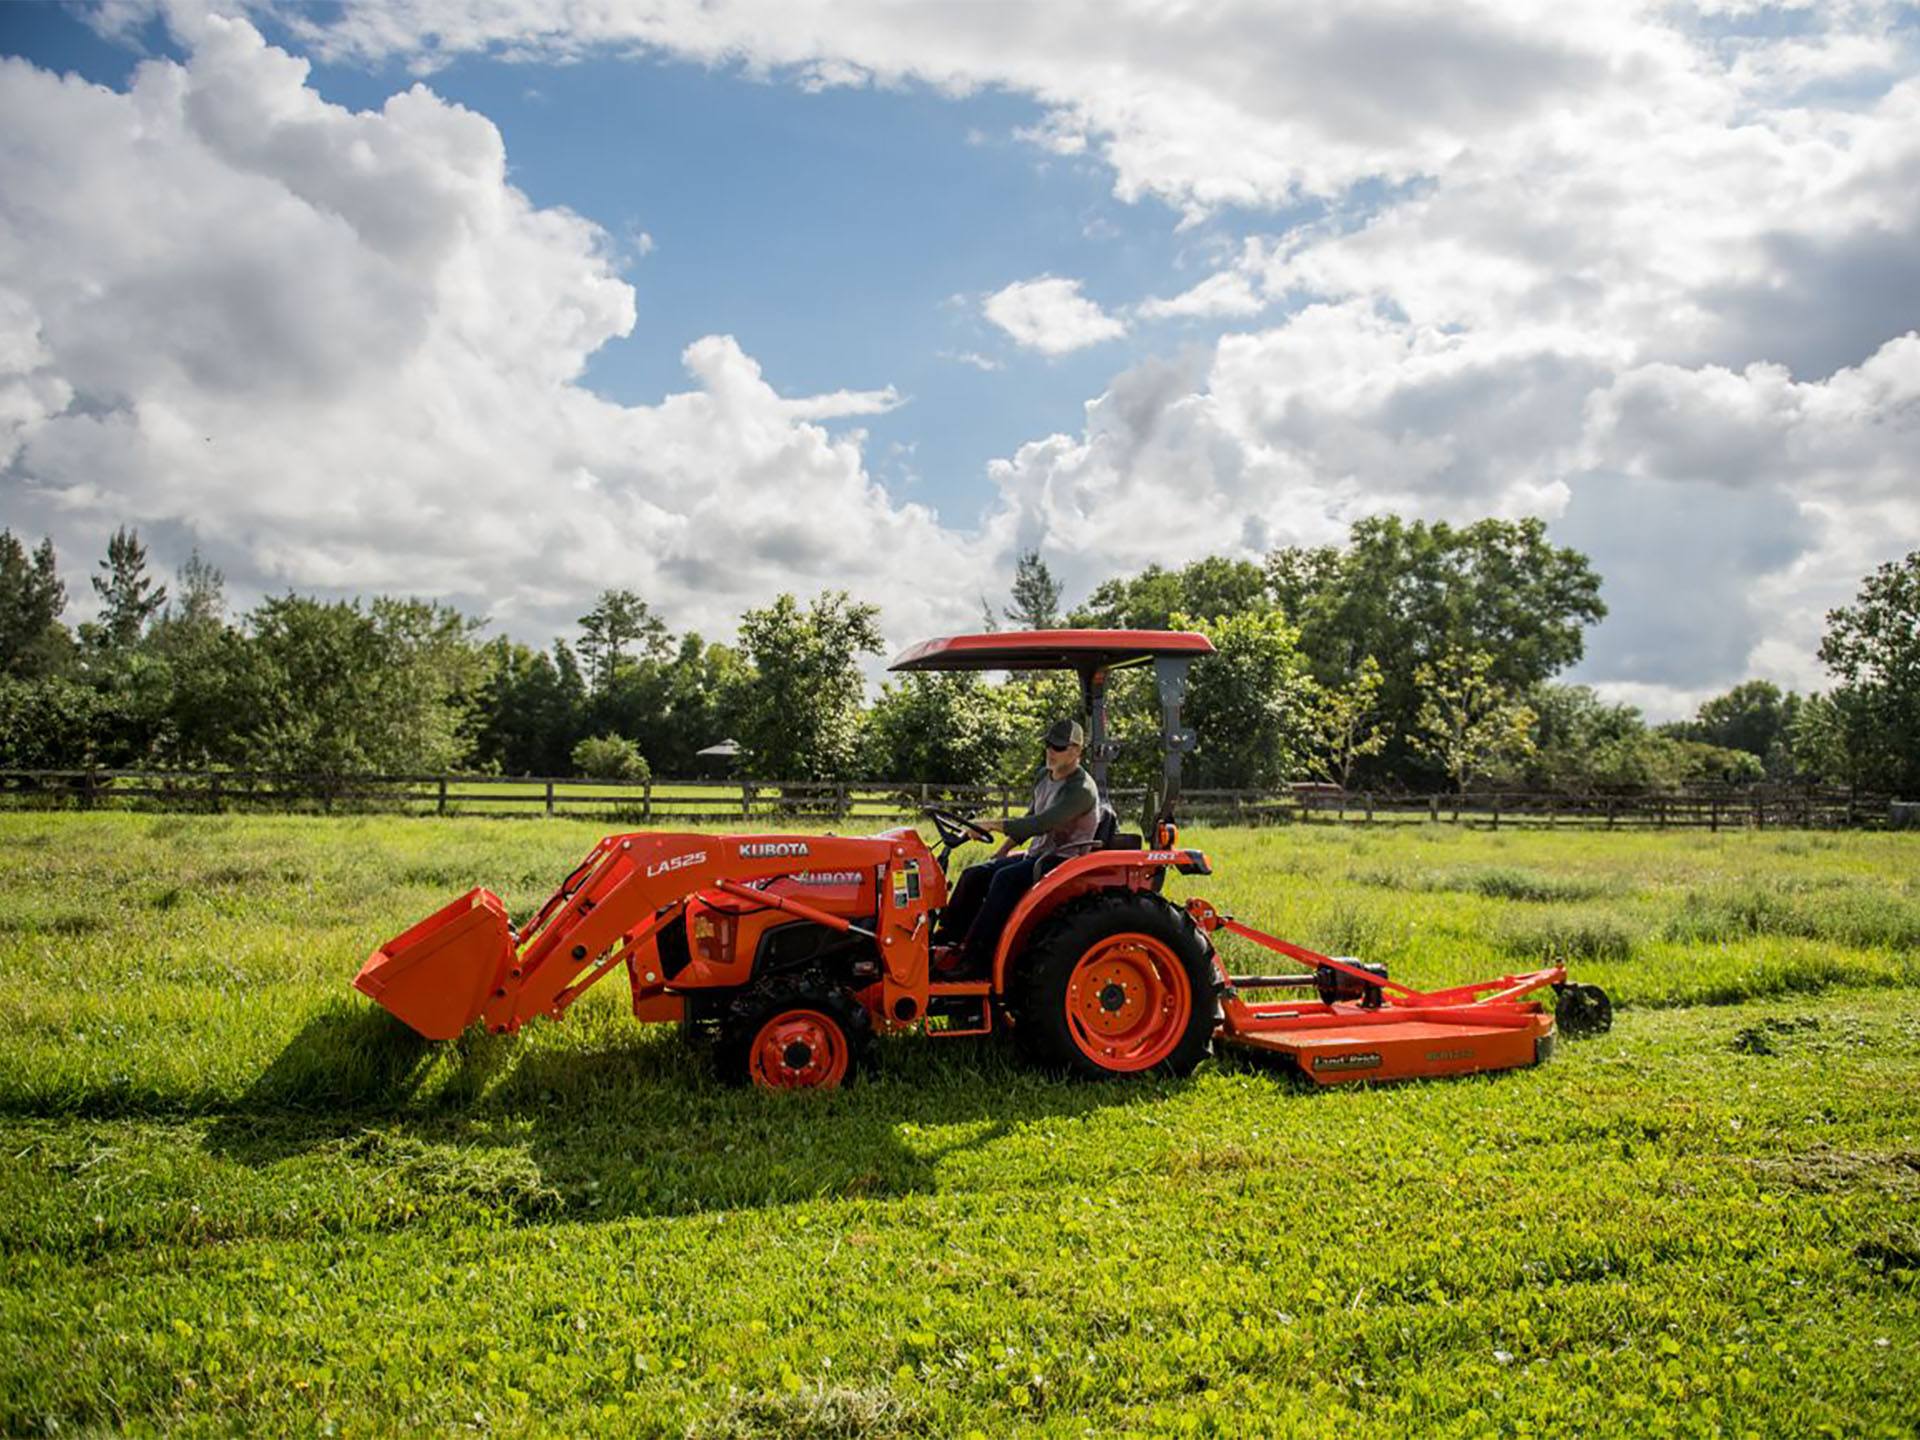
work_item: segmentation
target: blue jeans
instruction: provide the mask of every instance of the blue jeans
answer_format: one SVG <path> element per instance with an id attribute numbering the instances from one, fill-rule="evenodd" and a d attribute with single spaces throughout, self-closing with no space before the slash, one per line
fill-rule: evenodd
<path id="1" fill-rule="evenodd" d="M 1013 854 L 968 867 L 959 879 L 941 919 L 940 935 L 950 943 L 959 939 L 963 944 L 963 963 L 970 969 L 985 969 L 1006 922 L 1036 878 L 1044 857 Z"/>

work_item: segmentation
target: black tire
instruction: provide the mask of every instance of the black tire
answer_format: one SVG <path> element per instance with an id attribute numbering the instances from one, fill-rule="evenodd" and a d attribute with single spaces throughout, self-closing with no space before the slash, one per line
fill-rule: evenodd
<path id="1" fill-rule="evenodd" d="M 1156 895 L 1137 892 L 1107 892 L 1072 902 L 1046 923 L 1016 963 L 1007 1003 L 1017 1044 L 1026 1058 L 1048 1069 L 1086 1078 L 1103 1079 L 1145 1074 L 1185 1077 L 1209 1054 L 1216 1021 L 1218 987 L 1210 947 L 1188 916 Z M 1077 965 L 1103 942 L 1128 934 L 1141 935 L 1165 948 L 1184 975 L 1190 1004 L 1184 1023 L 1174 1018 L 1178 1036 L 1164 1057 L 1143 1067 L 1104 1063 L 1076 1038 L 1077 1028 L 1068 1000 Z"/>
<path id="2" fill-rule="evenodd" d="M 727 1006 L 714 1049 L 715 1072 L 723 1082 L 738 1085 L 779 1083 L 767 1077 L 768 1058 L 756 1055 L 756 1043 L 768 1025 L 784 1016 L 804 1013 L 822 1018 L 835 1032 L 827 1041 L 844 1047 L 845 1063 L 829 1081 L 795 1080 L 793 1088 L 830 1088 L 851 1083 L 873 1065 L 873 1029 L 870 1015 L 845 986 L 836 984 L 817 972 L 804 973 L 766 977 L 746 987 Z M 811 1060 L 791 1073 L 803 1076 L 812 1066 Z"/>
<path id="3" fill-rule="evenodd" d="M 1588 984 L 1564 983 L 1556 987 L 1555 1021 L 1557 1031 L 1571 1040 L 1608 1032 L 1611 1027 L 1613 1015 L 1610 998 L 1600 986 Z"/>

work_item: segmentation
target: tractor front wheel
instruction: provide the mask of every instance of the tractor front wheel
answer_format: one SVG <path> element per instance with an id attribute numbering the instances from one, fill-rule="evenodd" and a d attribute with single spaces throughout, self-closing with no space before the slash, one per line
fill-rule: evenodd
<path id="1" fill-rule="evenodd" d="M 769 977 L 746 988 L 728 1007 L 714 1055 L 721 1080 L 773 1089 L 833 1089 L 854 1079 L 867 1064 L 872 1038 L 871 1018 L 846 989 L 816 974 Z"/>
<path id="2" fill-rule="evenodd" d="M 1103 894 L 1069 906 L 1047 924 L 1021 959 L 1010 999 L 1017 1039 L 1028 1055 L 1045 1066 L 1094 1079 L 1147 1072 L 1185 1077 L 1209 1052 L 1215 1021 L 1214 967 L 1206 943 L 1185 915 L 1154 894 Z"/>

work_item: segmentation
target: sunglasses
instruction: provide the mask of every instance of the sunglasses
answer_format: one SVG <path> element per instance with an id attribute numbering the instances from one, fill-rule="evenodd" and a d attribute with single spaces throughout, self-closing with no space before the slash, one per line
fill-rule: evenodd
<path id="1" fill-rule="evenodd" d="M 1045 748 L 1050 752 L 1062 752 L 1076 747 L 1071 743 L 1058 745 L 1048 742 Z"/>

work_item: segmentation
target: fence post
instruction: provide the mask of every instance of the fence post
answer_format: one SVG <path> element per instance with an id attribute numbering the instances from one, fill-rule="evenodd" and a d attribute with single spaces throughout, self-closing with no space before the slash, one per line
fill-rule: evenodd
<path id="1" fill-rule="evenodd" d="M 1500 804 L 1499 795 L 1491 797 L 1491 829 L 1498 831 L 1500 820 Z"/>
<path id="2" fill-rule="evenodd" d="M 742 780 L 741 785 L 741 811 L 743 818 L 751 816 L 751 806 L 754 795 L 755 788 L 752 782 Z"/>
<path id="3" fill-rule="evenodd" d="M 1364 792 L 1365 819 L 1367 823 L 1372 823 L 1374 816 L 1374 803 L 1372 791 Z"/>
<path id="4" fill-rule="evenodd" d="M 1430 823 L 1439 824 L 1439 808 L 1437 795 L 1430 795 L 1428 803 Z"/>
<path id="5" fill-rule="evenodd" d="M 1713 833 L 1717 833 L 1719 829 L 1719 822 L 1720 808 L 1717 796 L 1710 802 L 1710 828 Z"/>
<path id="6" fill-rule="evenodd" d="M 441 776 L 438 781 L 437 813 L 442 816 L 446 813 L 447 801 L 447 780 L 445 776 Z"/>
<path id="7" fill-rule="evenodd" d="M 208 795 L 210 812 L 219 814 L 221 807 L 220 782 L 220 772 L 212 771 L 209 778 L 209 790 Z"/>
<path id="8" fill-rule="evenodd" d="M 545 781 L 545 814 L 551 818 L 555 812 L 555 786 L 552 778 Z"/>
<path id="9" fill-rule="evenodd" d="M 643 781 L 642 812 L 643 820 L 651 820 L 651 793 L 652 785 L 651 774 Z"/>

